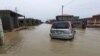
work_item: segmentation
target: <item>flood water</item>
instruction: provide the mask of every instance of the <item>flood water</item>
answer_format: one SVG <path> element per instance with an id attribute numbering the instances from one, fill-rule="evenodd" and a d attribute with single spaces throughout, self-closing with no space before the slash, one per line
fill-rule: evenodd
<path id="1" fill-rule="evenodd" d="M 38 26 L 29 27 L 29 29 L 21 30 L 22 31 L 11 32 L 5 33 L 5 35 L 4 42 L 5 42 L 4 46 L 0 47 L 0 56 L 100 56 L 100 28 L 88 28 L 84 30 L 82 29 L 76 29 L 76 35 L 74 41 L 70 41 L 58 40 L 51 40 L 49 34 L 51 25 L 47 24 L 42 24 Z"/>

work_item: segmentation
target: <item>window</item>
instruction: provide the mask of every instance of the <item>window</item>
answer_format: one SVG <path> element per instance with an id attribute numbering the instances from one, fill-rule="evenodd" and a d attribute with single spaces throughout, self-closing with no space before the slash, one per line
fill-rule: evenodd
<path id="1" fill-rule="evenodd" d="M 69 28 L 68 25 L 68 23 L 66 22 L 61 22 L 57 23 L 54 23 L 52 26 L 52 28 L 59 29 L 65 29 Z"/>
<path id="2" fill-rule="evenodd" d="M 97 18 L 96 21 L 98 23 L 100 23 L 100 18 Z"/>

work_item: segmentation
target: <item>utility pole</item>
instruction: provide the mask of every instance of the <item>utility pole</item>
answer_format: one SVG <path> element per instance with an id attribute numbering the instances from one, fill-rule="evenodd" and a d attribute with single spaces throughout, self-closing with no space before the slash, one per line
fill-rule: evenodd
<path id="1" fill-rule="evenodd" d="M 63 15 L 63 11 L 64 5 L 62 5 L 62 17 Z"/>
<path id="2" fill-rule="evenodd" d="M 63 18 L 63 11 L 64 5 L 62 5 L 62 20 Z"/>

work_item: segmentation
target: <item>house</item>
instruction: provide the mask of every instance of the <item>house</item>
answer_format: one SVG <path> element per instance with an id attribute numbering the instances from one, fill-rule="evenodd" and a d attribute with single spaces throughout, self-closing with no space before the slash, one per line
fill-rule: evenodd
<path id="1" fill-rule="evenodd" d="M 4 31 L 5 30 L 9 30 L 10 31 L 14 29 L 14 28 L 18 28 L 19 26 L 18 16 L 19 17 L 23 17 L 23 15 L 22 15 L 10 10 L 0 10 L 0 15 L 2 22 Z"/>
<path id="2" fill-rule="evenodd" d="M 95 15 L 90 18 L 87 18 L 87 27 L 100 27 L 100 15 Z"/>
<path id="3" fill-rule="evenodd" d="M 82 19 L 79 19 L 79 16 L 69 15 L 58 15 L 57 17 L 56 15 L 56 20 L 59 21 L 71 21 L 72 22 L 74 27 L 81 27 L 82 23 Z"/>
<path id="4" fill-rule="evenodd" d="M 28 26 L 32 26 L 33 24 L 32 18 L 25 18 L 26 24 Z"/>
<path id="5" fill-rule="evenodd" d="M 18 19 L 19 21 L 19 25 L 22 26 L 32 26 L 33 24 L 32 25 L 33 21 L 32 20 L 34 19 L 31 18 L 21 18 L 23 19 Z"/>
<path id="6" fill-rule="evenodd" d="M 57 17 L 56 15 L 56 20 L 59 21 L 72 21 L 80 19 L 79 18 L 79 16 L 67 15 L 65 15 L 61 16 L 63 15 L 58 15 Z"/>
<path id="7" fill-rule="evenodd" d="M 27 26 L 31 26 L 43 23 L 40 21 L 41 20 L 30 18 L 21 18 L 23 19 L 19 19 L 19 25 L 22 26 L 26 25 Z"/>
<path id="8" fill-rule="evenodd" d="M 38 19 L 34 19 L 34 24 L 37 25 L 44 23 L 42 21 Z"/>
<path id="9" fill-rule="evenodd" d="M 46 23 L 51 24 L 55 23 L 53 22 L 57 22 L 57 20 L 55 19 L 49 19 L 51 20 L 47 20 Z"/>

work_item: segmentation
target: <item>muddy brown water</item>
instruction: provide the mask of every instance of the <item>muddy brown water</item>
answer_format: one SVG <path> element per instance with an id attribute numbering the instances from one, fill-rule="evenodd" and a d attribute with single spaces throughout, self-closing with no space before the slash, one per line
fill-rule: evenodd
<path id="1" fill-rule="evenodd" d="M 0 56 L 100 56 L 100 28 L 88 28 L 84 30 L 82 29 L 76 29 L 76 35 L 74 41 L 70 41 L 56 40 L 51 40 L 49 34 L 51 25 L 47 24 L 43 24 L 38 26 L 33 27 L 29 27 L 29 29 L 19 31 L 15 32 L 11 32 L 5 33 L 5 45 L 1 47 L 0 48 Z"/>

